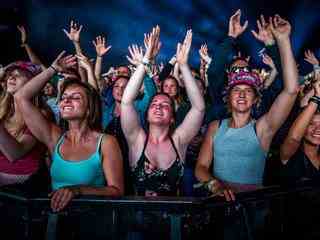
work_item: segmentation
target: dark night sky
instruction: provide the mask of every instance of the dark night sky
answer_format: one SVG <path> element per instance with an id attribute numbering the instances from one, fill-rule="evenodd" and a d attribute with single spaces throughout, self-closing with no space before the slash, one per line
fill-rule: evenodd
<path id="1" fill-rule="evenodd" d="M 234 11 L 241 7 L 243 14 L 243 20 L 249 20 L 249 29 L 241 38 L 245 51 L 252 56 L 255 62 L 259 63 L 257 52 L 263 46 L 254 39 L 249 30 L 255 28 L 255 20 L 262 13 L 268 16 L 278 13 L 289 20 L 293 27 L 292 40 L 295 54 L 300 61 L 301 71 L 307 71 L 311 68 L 302 62 L 303 49 L 310 48 L 315 51 L 320 58 L 320 1 L 292 1 L 272 0 L 266 1 L 242 0 L 200 0 L 196 1 L 186 0 L 163 0 L 157 1 L 145 0 L 123 1 L 125 0 L 111 1 L 81 0 L 63 1 L 59 0 L 53 1 L 35 0 L 15 1 L 2 0 L 0 8 L 0 41 L 2 48 L 0 63 L 4 64 L 13 60 L 26 57 L 19 47 L 19 36 L 15 26 L 18 22 L 26 25 L 29 32 L 30 44 L 45 62 L 49 62 L 63 49 L 72 52 L 72 46 L 62 31 L 62 28 L 67 27 L 71 18 L 78 21 L 85 26 L 81 35 L 83 48 L 90 57 L 94 57 L 94 49 L 91 42 L 94 37 L 99 34 L 105 34 L 113 49 L 105 59 L 105 65 L 126 63 L 127 46 L 131 43 L 141 44 L 143 39 L 143 33 L 150 30 L 153 25 L 159 24 L 161 28 L 161 38 L 163 45 L 159 58 L 164 61 L 174 54 L 177 41 L 183 39 L 186 29 L 191 27 L 194 33 L 192 58 L 191 59 L 192 64 L 197 64 L 198 58 L 197 51 L 201 43 L 207 42 L 210 52 L 214 51 L 215 46 L 227 33 L 228 20 Z"/>

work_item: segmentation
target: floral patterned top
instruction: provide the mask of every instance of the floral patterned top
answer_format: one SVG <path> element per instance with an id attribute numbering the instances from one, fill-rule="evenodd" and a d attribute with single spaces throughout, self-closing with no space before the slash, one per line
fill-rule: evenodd
<path id="1" fill-rule="evenodd" d="M 184 170 L 184 163 L 180 159 L 178 152 L 171 137 L 170 136 L 170 140 L 174 149 L 176 153 L 176 159 L 169 168 L 165 170 L 157 168 L 155 168 L 146 156 L 145 151 L 148 140 L 148 136 L 147 136 L 142 153 L 142 154 L 135 167 L 132 171 L 134 182 L 135 193 L 140 196 L 144 196 L 148 194 L 160 196 L 177 196 Z"/>

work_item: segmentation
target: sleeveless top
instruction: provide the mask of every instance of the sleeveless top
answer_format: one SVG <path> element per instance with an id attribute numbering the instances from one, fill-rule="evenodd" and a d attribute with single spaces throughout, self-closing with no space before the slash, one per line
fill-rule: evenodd
<path id="1" fill-rule="evenodd" d="M 103 138 L 103 134 L 100 135 L 97 145 L 96 151 L 87 159 L 76 161 L 72 161 L 63 159 L 60 152 L 60 147 L 64 140 L 65 134 L 63 134 L 55 147 L 54 152 L 52 156 L 52 163 L 50 169 L 50 173 L 52 181 L 52 189 L 56 190 L 63 187 L 75 185 L 105 186 L 105 179 L 103 170 L 102 165 L 102 160 L 100 150 L 100 146 Z"/>
<path id="2" fill-rule="evenodd" d="M 301 144 L 301 145 L 297 150 L 296 152 L 290 159 L 286 164 L 281 166 L 281 180 L 285 182 L 286 183 L 294 183 L 300 180 L 307 179 L 320 179 L 320 169 L 318 169 L 313 165 L 311 161 L 308 157 L 304 152 L 303 148 L 303 144 Z"/>
<path id="3" fill-rule="evenodd" d="M 15 175 L 30 175 L 35 173 L 38 171 L 40 164 L 44 157 L 46 151 L 46 147 L 44 145 L 37 141 L 36 145 L 27 153 L 19 159 L 13 162 L 10 162 L 4 154 L 0 151 L 0 172 L 3 173 Z M 23 133 L 25 135 L 29 135 L 33 136 L 29 129 L 27 128 L 26 127 Z"/>
<path id="4" fill-rule="evenodd" d="M 151 163 L 145 154 L 145 150 L 147 145 L 149 135 L 147 136 L 145 142 L 141 157 L 138 159 L 136 166 L 132 171 L 135 191 L 137 195 L 144 196 L 146 193 L 146 191 L 151 191 L 156 193 L 160 196 L 176 196 L 178 191 L 179 186 L 183 175 L 184 169 L 184 163 L 180 159 L 179 154 L 177 150 L 171 137 L 170 136 L 170 141 L 173 147 L 176 154 L 176 159 L 169 168 L 165 170 L 161 169 L 154 169 L 150 168 Z"/>
<path id="5" fill-rule="evenodd" d="M 248 124 L 241 128 L 229 128 L 228 124 L 230 119 L 223 119 L 213 139 L 213 151 L 214 155 L 213 170 L 213 175 L 219 179 L 230 183 L 245 184 L 262 185 L 265 164 L 267 153 L 262 148 L 256 133 L 255 125 L 256 123 L 254 120 L 249 122 Z"/>

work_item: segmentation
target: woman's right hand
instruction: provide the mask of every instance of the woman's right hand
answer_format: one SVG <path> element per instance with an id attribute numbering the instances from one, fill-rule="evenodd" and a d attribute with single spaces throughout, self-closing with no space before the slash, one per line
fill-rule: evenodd
<path id="1" fill-rule="evenodd" d="M 235 195 L 233 190 L 221 181 L 214 179 L 212 182 L 211 186 L 209 190 L 211 191 L 213 196 L 220 196 L 225 198 L 227 202 L 231 201 L 235 201 Z"/>
<path id="2" fill-rule="evenodd" d="M 51 196 L 51 207 L 54 212 L 56 212 L 60 211 L 65 208 L 72 199 L 80 194 L 79 188 L 75 187 L 65 187 L 63 188 L 62 188 L 50 193 L 49 196 L 50 198 Z"/>

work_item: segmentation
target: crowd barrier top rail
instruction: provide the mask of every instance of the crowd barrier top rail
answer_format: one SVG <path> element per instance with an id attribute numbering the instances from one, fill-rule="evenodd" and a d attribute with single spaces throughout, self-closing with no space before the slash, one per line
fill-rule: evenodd
<path id="1" fill-rule="evenodd" d="M 252 191 L 237 193 L 235 202 L 227 202 L 221 197 L 165 197 L 161 196 L 153 197 L 133 196 L 115 197 L 82 196 L 76 198 L 69 204 L 69 208 L 78 207 L 97 207 L 120 208 L 134 208 L 144 210 L 153 210 L 178 211 L 183 211 L 191 209 L 202 209 L 206 207 L 212 208 L 217 207 L 228 206 L 239 203 L 244 203 L 254 201 L 261 201 L 284 196 L 292 193 L 315 192 L 320 190 L 320 181 L 303 181 L 298 184 L 289 186 L 277 186 L 265 187 Z M 41 195 L 37 196 L 28 194 L 22 191 L 10 187 L 0 188 L 0 201 L 21 204 L 25 204 L 29 206 L 36 206 L 37 208 L 50 209 L 50 198 L 46 195 Z"/>

